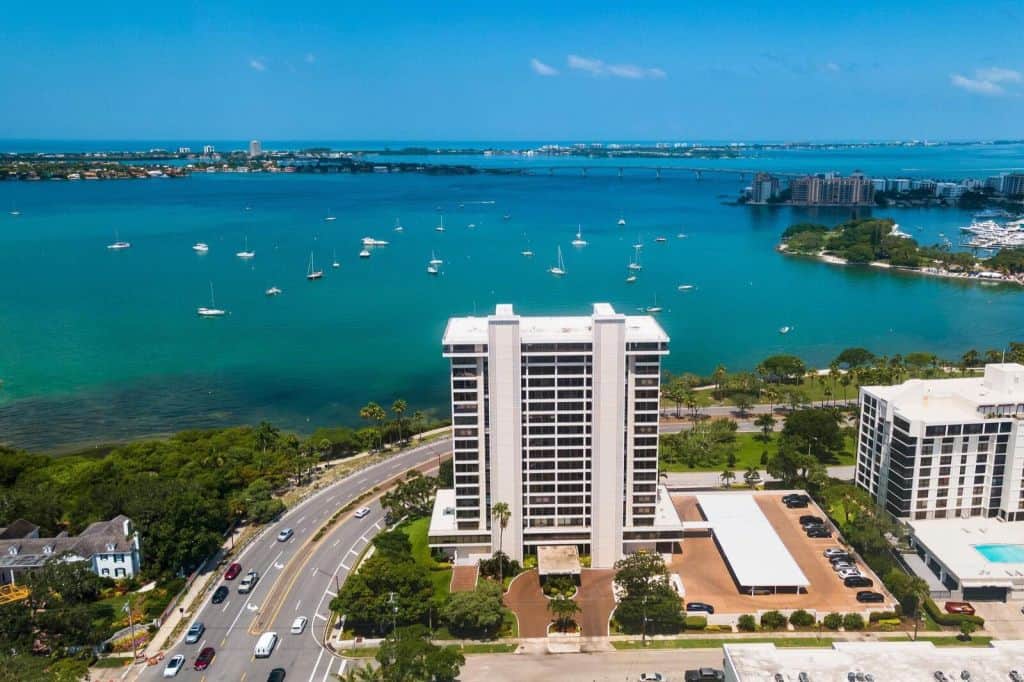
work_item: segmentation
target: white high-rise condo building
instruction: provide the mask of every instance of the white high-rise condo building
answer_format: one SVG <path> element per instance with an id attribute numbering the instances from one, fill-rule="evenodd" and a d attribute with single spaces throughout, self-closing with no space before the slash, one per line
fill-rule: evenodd
<path id="1" fill-rule="evenodd" d="M 682 540 L 682 526 L 667 493 L 658 481 L 658 412 L 661 357 L 668 353 L 668 336 L 653 317 L 618 315 L 609 304 L 597 303 L 590 316 L 558 317 L 519 317 L 509 305 L 498 305 L 494 316 L 450 318 L 443 337 L 443 355 L 450 360 L 453 433 L 454 489 L 439 491 L 429 531 L 430 544 L 465 558 L 501 550 L 517 560 L 543 546 L 571 545 L 590 557 L 593 568 L 609 568 L 625 553 L 642 548 L 670 551 Z M 506 503 L 511 514 L 506 528 L 492 518 L 493 504 Z"/>
<path id="2" fill-rule="evenodd" d="M 248 155 L 251 157 L 261 156 L 262 152 L 262 146 L 260 140 L 250 140 L 248 150 Z"/>
<path id="3" fill-rule="evenodd" d="M 992 517 L 1006 521 L 1024 521 L 1024 383 L 1024 366 L 1014 363 L 986 365 L 983 377 L 908 381 L 900 385 L 860 387 L 861 416 L 857 450 L 856 483 L 867 491 L 894 516 L 911 520 Z"/>
<path id="4" fill-rule="evenodd" d="M 203 154 L 208 156 L 215 153 L 215 149 L 214 145 L 209 145 L 209 144 L 203 146 Z"/>

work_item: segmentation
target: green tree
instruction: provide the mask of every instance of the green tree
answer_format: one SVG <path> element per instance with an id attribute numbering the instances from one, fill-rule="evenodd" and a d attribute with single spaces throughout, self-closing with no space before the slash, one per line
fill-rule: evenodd
<path id="1" fill-rule="evenodd" d="M 780 437 L 780 443 L 784 443 L 789 447 L 804 450 L 821 462 L 835 462 L 838 454 L 844 447 L 844 440 L 836 412 L 825 409 L 808 409 L 794 412 L 786 417 Z"/>
<path id="2" fill-rule="evenodd" d="M 868 365 L 874 360 L 875 356 L 871 351 L 861 347 L 853 347 L 845 349 L 837 355 L 834 362 L 841 366 L 844 365 L 850 368 L 860 367 Z"/>
<path id="3" fill-rule="evenodd" d="M 502 589 L 500 585 L 489 581 L 481 581 L 473 591 L 452 593 L 443 607 L 440 614 L 451 630 L 457 637 L 472 638 L 492 638 L 496 636 L 503 622 L 505 610 L 502 601 Z"/>
<path id="4" fill-rule="evenodd" d="M 787 382 L 798 382 L 807 371 L 806 366 L 802 360 L 796 356 L 784 354 L 777 354 L 764 359 L 757 367 L 757 371 L 766 382 L 774 383 Z"/>
<path id="5" fill-rule="evenodd" d="M 720 476 L 720 479 L 723 487 L 730 488 L 732 483 L 736 477 L 735 473 L 732 469 L 727 466 L 722 472 Z"/>
<path id="6" fill-rule="evenodd" d="M 959 625 L 960 637 L 966 641 L 971 639 L 971 635 L 977 630 L 977 624 L 967 620 L 962 620 Z"/>
<path id="7" fill-rule="evenodd" d="M 381 664 L 382 679 L 386 682 L 450 682 L 456 679 L 465 659 L 455 646 L 440 647 L 430 642 L 428 630 L 421 624 L 398 629 L 389 635 L 381 645 L 376 656 L 377 661 Z"/>
<path id="8" fill-rule="evenodd" d="M 736 393 L 731 398 L 734 404 L 737 408 L 741 418 L 745 418 L 749 409 L 753 406 L 754 401 L 752 395 L 745 393 Z"/>
<path id="9" fill-rule="evenodd" d="M 345 673 L 340 678 L 340 682 L 384 682 L 383 669 L 367 663 L 362 666 L 354 665 L 347 668 Z"/>
<path id="10" fill-rule="evenodd" d="M 376 552 L 388 556 L 396 558 L 396 560 L 404 560 L 412 554 L 412 546 L 408 535 L 399 529 L 379 533 L 372 541 Z"/>
<path id="11" fill-rule="evenodd" d="M 559 596 L 548 601 L 548 609 L 554 620 L 556 628 L 559 632 L 566 632 L 574 622 L 574 618 L 581 610 L 578 604 L 573 600 L 563 596 Z"/>
<path id="12" fill-rule="evenodd" d="M 381 504 L 390 515 L 392 519 L 397 519 L 407 516 L 415 518 L 428 515 L 432 512 L 433 498 L 438 486 L 438 479 L 434 477 L 427 477 L 417 470 L 413 470 L 408 472 L 403 480 L 396 486 L 384 494 L 381 498 Z"/>
<path id="13" fill-rule="evenodd" d="M 404 415 L 408 408 L 407 402 L 402 399 L 396 399 L 391 406 L 391 412 L 395 415 L 396 421 L 396 425 L 398 429 L 398 439 L 401 443 L 403 439 L 403 433 Z"/>
<path id="14" fill-rule="evenodd" d="M 335 612 L 346 616 L 346 624 L 358 633 L 364 635 L 391 631 L 393 623 L 402 626 L 425 621 L 433 589 L 427 570 L 413 560 L 411 556 L 403 557 L 376 553 L 365 561 L 357 573 L 348 577 L 337 597 L 333 599 L 330 606 Z"/>
<path id="15" fill-rule="evenodd" d="M 961 370 L 965 373 L 967 369 L 979 366 L 981 362 L 981 355 L 976 349 L 970 349 L 961 356 Z"/>
<path id="16" fill-rule="evenodd" d="M 499 552 L 503 554 L 503 534 L 507 527 L 511 516 L 511 510 L 507 503 L 499 501 L 493 504 L 491 510 L 491 514 L 492 518 L 499 523 Z M 499 584 L 503 584 L 503 572 L 499 568 Z M 498 562 L 500 567 L 502 562 Z"/>
<path id="17" fill-rule="evenodd" d="M 753 423 L 761 429 L 761 439 L 766 442 L 770 441 L 772 432 L 774 428 L 776 421 L 773 415 L 769 413 L 759 414 Z"/>
<path id="18" fill-rule="evenodd" d="M 622 592 L 622 597 L 615 611 L 615 619 L 626 633 L 674 633 L 682 630 L 686 621 L 679 596 L 669 582 L 667 569 L 660 554 L 640 551 L 626 556 L 615 564 L 616 573 L 614 580 Z"/>
<path id="19" fill-rule="evenodd" d="M 689 386 L 678 380 L 672 380 L 663 387 L 662 393 L 665 398 L 675 403 L 676 409 L 676 417 L 681 418 L 681 406 L 685 403 L 688 392 L 691 390 Z"/>
<path id="20" fill-rule="evenodd" d="M 751 465 L 746 471 L 743 476 L 745 484 L 750 488 L 755 488 L 761 481 L 761 477 L 759 471 L 755 466 Z"/>
<path id="21" fill-rule="evenodd" d="M 386 417 L 386 413 L 382 407 L 373 401 L 360 409 L 359 415 L 363 420 L 374 422 L 377 434 L 378 445 L 379 449 L 383 447 L 383 430 L 382 425 Z"/>

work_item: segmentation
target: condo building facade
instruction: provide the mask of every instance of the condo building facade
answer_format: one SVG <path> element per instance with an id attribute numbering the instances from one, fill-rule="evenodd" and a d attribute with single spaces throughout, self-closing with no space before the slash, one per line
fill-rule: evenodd
<path id="1" fill-rule="evenodd" d="M 668 354 L 668 336 L 653 317 L 619 315 L 609 304 L 597 303 L 590 316 L 520 317 L 509 304 L 497 306 L 494 316 L 450 318 L 443 337 L 443 354 L 450 362 L 454 488 L 438 492 L 429 533 L 430 544 L 462 557 L 490 555 L 499 548 L 517 561 L 543 546 L 571 545 L 590 557 L 593 568 L 610 567 L 626 553 L 642 548 L 669 552 L 682 538 L 682 525 L 658 477 L 658 416 L 661 358 Z M 511 513 L 504 528 L 492 515 L 493 505 L 504 502 Z"/>
<path id="2" fill-rule="evenodd" d="M 791 179 L 789 183 L 790 203 L 797 205 L 846 206 L 870 205 L 874 203 L 874 186 L 872 180 L 861 173 L 855 172 L 849 176 L 843 177 L 833 173 L 806 176 Z"/>
<path id="3" fill-rule="evenodd" d="M 982 377 L 907 381 L 900 385 L 860 387 L 860 420 L 855 481 L 896 518 L 911 520 L 990 518 L 1006 521 L 1024 521 L 1024 366 L 1015 363 L 987 364 Z"/>

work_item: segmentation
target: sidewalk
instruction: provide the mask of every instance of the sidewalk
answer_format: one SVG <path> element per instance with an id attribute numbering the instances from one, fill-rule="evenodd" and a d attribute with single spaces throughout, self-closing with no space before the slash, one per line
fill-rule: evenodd
<path id="1" fill-rule="evenodd" d="M 672 472 L 663 474 L 663 479 L 666 485 L 670 490 L 679 489 L 721 489 L 721 471 L 695 471 L 693 472 Z M 842 480 L 853 480 L 855 469 L 854 465 L 836 465 L 827 467 L 829 476 Z M 760 469 L 762 483 L 771 482 L 778 480 Z M 742 472 L 738 472 L 738 481 L 734 482 L 733 489 L 741 489 L 745 487 L 742 482 Z"/>

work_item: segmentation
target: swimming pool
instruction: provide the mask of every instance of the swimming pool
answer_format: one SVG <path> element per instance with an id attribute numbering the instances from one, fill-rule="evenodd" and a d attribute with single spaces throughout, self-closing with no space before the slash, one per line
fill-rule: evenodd
<path id="1" fill-rule="evenodd" d="M 997 563 L 1024 563 L 1024 545 L 1014 544 L 984 544 L 980 545 L 974 545 L 975 549 L 990 562 Z"/>

